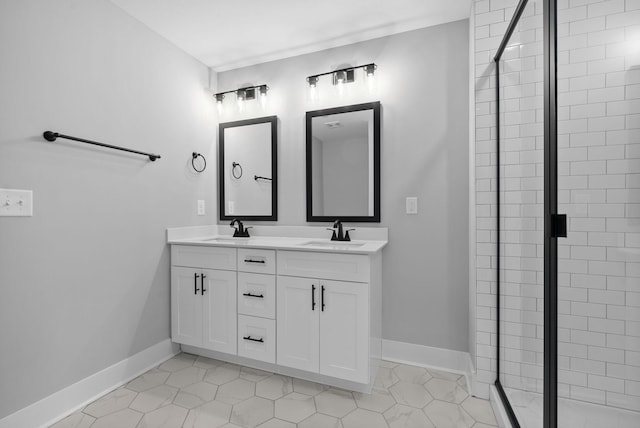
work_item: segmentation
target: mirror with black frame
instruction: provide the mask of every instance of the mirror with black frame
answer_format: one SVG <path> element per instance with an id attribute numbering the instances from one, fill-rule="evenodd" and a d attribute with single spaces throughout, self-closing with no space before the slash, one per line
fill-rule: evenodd
<path id="1" fill-rule="evenodd" d="M 277 220 L 277 115 L 259 118 L 223 123 L 219 124 L 219 194 L 220 220 L 227 220 L 236 218 L 242 220 Z"/>
<path id="2" fill-rule="evenodd" d="M 337 220 L 359 222 L 380 222 L 380 102 L 373 102 L 306 112 L 306 188 L 307 222 L 325 222 Z"/>

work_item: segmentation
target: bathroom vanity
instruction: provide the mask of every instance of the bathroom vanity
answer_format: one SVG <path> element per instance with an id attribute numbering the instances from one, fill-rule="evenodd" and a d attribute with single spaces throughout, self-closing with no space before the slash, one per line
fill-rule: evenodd
<path id="1" fill-rule="evenodd" d="M 261 226 L 254 227 L 251 238 L 231 238 L 227 226 L 168 229 L 167 235 L 171 250 L 171 314 L 172 340 L 182 345 L 183 351 L 358 391 L 369 392 L 376 374 L 381 354 L 381 251 L 387 242 L 387 228 L 358 228 L 351 242 L 329 241 L 325 228 Z"/>

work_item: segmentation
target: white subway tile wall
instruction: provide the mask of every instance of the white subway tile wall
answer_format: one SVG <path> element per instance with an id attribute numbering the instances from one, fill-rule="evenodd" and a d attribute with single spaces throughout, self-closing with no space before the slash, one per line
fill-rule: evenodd
<path id="1" fill-rule="evenodd" d="M 640 411 L 640 0 L 558 0 L 558 175 L 560 212 L 569 214 L 569 238 L 559 240 L 559 334 L 559 396 Z M 543 361 L 543 272 L 542 217 L 543 211 L 542 106 L 542 2 L 531 0 L 503 58 L 501 73 L 501 229 L 502 336 L 501 379 L 505 387 L 541 392 Z M 496 90 L 493 58 L 518 0 L 476 0 L 474 4 L 475 36 L 476 176 L 477 378 L 479 395 L 485 396 L 496 377 L 496 189 Z"/>
<path id="2" fill-rule="evenodd" d="M 559 394 L 564 397 L 633 410 L 640 411 L 640 310 L 637 297 L 640 292 L 640 178 L 640 125 L 635 117 L 640 111 L 640 0 L 560 0 L 558 4 L 558 125 L 559 211 L 569 214 L 568 239 L 559 239 Z"/>

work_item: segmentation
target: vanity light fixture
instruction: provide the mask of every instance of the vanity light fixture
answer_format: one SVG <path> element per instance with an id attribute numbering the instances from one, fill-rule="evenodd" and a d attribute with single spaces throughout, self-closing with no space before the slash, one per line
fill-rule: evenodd
<path id="1" fill-rule="evenodd" d="M 261 98 L 266 97 L 267 93 L 269 89 L 267 85 L 263 83 L 263 85 L 252 86 L 240 88 L 236 90 L 232 90 L 218 93 L 214 94 L 217 103 L 220 105 L 222 104 L 226 94 L 234 93 L 238 102 L 256 99 L 256 93 L 259 93 Z"/>
<path id="2" fill-rule="evenodd" d="M 307 81 L 309 85 L 311 88 L 315 88 L 317 85 L 317 84 L 319 77 L 317 76 L 309 76 L 307 79 Z"/>
<path id="3" fill-rule="evenodd" d="M 376 64 L 372 63 L 372 64 L 365 65 L 364 68 L 365 71 L 367 76 L 369 77 L 373 77 L 376 69 L 377 68 Z"/>
<path id="4" fill-rule="evenodd" d="M 344 68 L 328 72 L 310 76 L 306 79 L 310 88 L 316 88 L 320 76 L 332 75 L 332 80 L 334 85 L 340 85 L 346 83 L 355 82 L 355 70 L 362 68 L 368 77 L 372 77 L 377 69 L 377 65 L 374 63 Z"/>

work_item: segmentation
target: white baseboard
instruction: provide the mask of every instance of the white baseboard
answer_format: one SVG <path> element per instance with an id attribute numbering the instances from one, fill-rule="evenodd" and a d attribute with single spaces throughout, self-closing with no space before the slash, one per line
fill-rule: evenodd
<path id="1" fill-rule="evenodd" d="M 479 380 L 475 372 L 471 375 L 470 384 L 470 394 L 477 398 L 481 398 L 486 400 L 490 400 L 490 388 L 492 384 Z"/>
<path id="2" fill-rule="evenodd" d="M 0 428 L 33 427 L 47 427 L 83 407 L 87 404 L 122 385 L 173 356 L 179 352 L 179 347 L 173 344 L 169 338 L 113 365 L 24 408 L 0 420 Z"/>
<path id="3" fill-rule="evenodd" d="M 473 367 L 469 353 L 465 352 L 414 344 L 382 339 L 382 359 L 395 362 L 404 363 L 429 368 L 452 372 L 465 375 L 469 381 L 474 373 Z"/>
<path id="4" fill-rule="evenodd" d="M 47 427 L 88 404 L 175 355 L 179 352 L 179 347 L 168 339 L 142 351 L 22 409 L 0 420 L 0 428 L 31 427 Z M 457 373 L 467 376 L 468 380 L 474 375 L 469 353 L 389 340 L 382 340 L 382 358 L 386 360 Z"/>

